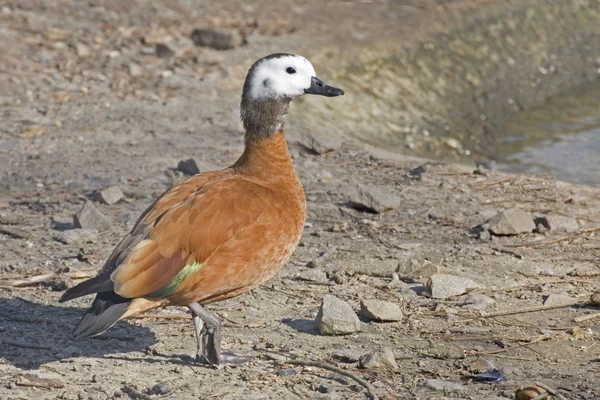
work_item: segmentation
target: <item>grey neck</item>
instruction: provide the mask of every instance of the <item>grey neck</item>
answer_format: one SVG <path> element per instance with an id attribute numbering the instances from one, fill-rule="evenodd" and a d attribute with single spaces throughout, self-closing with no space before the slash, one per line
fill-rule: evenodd
<path id="1" fill-rule="evenodd" d="M 247 136 L 255 138 L 267 138 L 282 129 L 285 123 L 287 115 L 290 99 L 283 98 L 279 99 L 265 99 L 257 100 L 249 99 L 244 93 L 241 103 L 241 117 Z"/>

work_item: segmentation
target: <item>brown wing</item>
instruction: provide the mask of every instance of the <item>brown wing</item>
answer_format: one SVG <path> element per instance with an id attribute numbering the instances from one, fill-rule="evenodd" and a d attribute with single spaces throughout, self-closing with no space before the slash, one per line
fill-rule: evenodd
<path id="1" fill-rule="evenodd" d="M 181 272 L 186 265 L 201 264 L 218 248 L 229 241 L 240 232 L 252 226 L 261 216 L 268 206 L 271 190 L 241 176 L 231 175 L 209 182 L 160 214 L 153 210 L 148 213 L 148 218 L 155 218 L 155 223 L 150 229 L 146 238 L 138 242 L 111 275 L 115 292 L 124 297 L 131 298 L 144 296 L 156 291 L 167 284 Z"/>

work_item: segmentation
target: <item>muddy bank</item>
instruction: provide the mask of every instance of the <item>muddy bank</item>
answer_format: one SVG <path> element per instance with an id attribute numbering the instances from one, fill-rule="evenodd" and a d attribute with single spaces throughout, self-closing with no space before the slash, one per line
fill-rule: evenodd
<path id="1" fill-rule="evenodd" d="M 403 45 L 387 43 L 388 51 L 363 50 L 359 60 L 338 71 L 336 77 L 348 91 L 345 101 L 333 104 L 336 114 L 343 117 L 331 124 L 330 129 L 336 129 L 368 143 L 403 153 L 436 156 L 452 153 L 465 155 L 492 156 L 496 132 L 511 115 L 543 103 L 548 97 L 598 79 L 600 72 L 600 2 L 593 0 L 579 1 L 544 1 L 515 4 L 504 3 L 481 14 L 483 7 L 476 12 L 466 12 L 459 24 L 455 18 L 448 16 L 448 25 L 444 29 L 444 17 L 432 18 L 432 24 L 441 30 L 412 42 L 403 40 L 404 36 L 388 35 Z"/>

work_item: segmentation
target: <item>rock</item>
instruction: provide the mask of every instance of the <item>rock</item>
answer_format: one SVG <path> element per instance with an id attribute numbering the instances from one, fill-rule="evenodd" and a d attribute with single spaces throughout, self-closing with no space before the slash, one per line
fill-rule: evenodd
<path id="1" fill-rule="evenodd" d="M 109 219 L 105 216 L 95 207 L 91 201 L 87 200 L 86 201 L 80 210 L 75 214 L 74 220 L 76 228 L 81 228 L 89 230 L 93 230 L 94 229 L 100 232 L 110 229 L 111 224 Z"/>
<path id="2" fill-rule="evenodd" d="M 74 46 L 75 50 L 78 57 L 84 58 L 89 56 L 90 52 L 89 53 L 89 49 L 85 44 L 78 42 L 74 44 Z"/>
<path id="3" fill-rule="evenodd" d="M 81 244 L 89 242 L 93 242 L 97 239 L 98 231 L 93 229 L 73 229 L 59 232 L 58 232 L 53 235 L 53 238 L 58 241 L 65 244 Z"/>
<path id="4" fill-rule="evenodd" d="M 51 227 L 56 230 L 66 230 L 73 229 L 74 227 L 74 218 L 71 216 L 53 216 L 52 219 L 51 223 Z"/>
<path id="5" fill-rule="evenodd" d="M 347 348 L 337 348 L 332 352 L 332 357 L 336 358 L 343 362 L 350 363 L 359 361 L 360 358 L 366 354 L 366 352 L 362 350 L 353 349 Z"/>
<path id="6" fill-rule="evenodd" d="M 325 394 L 328 393 L 334 393 L 335 391 L 335 386 L 332 384 L 321 384 L 318 388 L 317 390 L 321 393 Z"/>
<path id="7" fill-rule="evenodd" d="M 350 207 L 360 211 L 365 211 L 375 213 L 380 213 L 397 208 L 400 204 L 400 199 L 394 195 L 383 191 L 378 188 L 369 186 L 365 186 L 348 191 L 347 196 L 347 202 Z"/>
<path id="8" fill-rule="evenodd" d="M 457 382 L 447 381 L 439 379 L 429 379 L 424 382 L 424 386 L 429 389 L 437 391 L 450 392 L 462 391 L 465 390 L 465 386 Z"/>
<path id="9" fill-rule="evenodd" d="M 342 335 L 354 333 L 360 331 L 360 321 L 350 306 L 345 302 L 332 295 L 325 295 L 318 313 L 315 320 L 315 324 L 322 335 Z"/>
<path id="10" fill-rule="evenodd" d="M 438 266 L 426 260 L 421 264 L 416 260 L 412 259 L 406 263 L 400 263 L 396 271 L 402 279 L 409 279 L 414 282 L 418 281 L 421 279 L 426 279 L 439 272 Z"/>
<path id="11" fill-rule="evenodd" d="M 320 155 L 335 151 L 342 147 L 342 142 L 341 138 L 333 134 L 329 133 L 325 134 L 316 136 L 312 135 L 307 135 L 301 140 L 301 144 L 308 149 L 316 154 Z"/>
<path id="12" fill-rule="evenodd" d="M 600 291 L 595 291 L 590 297 L 590 303 L 593 305 L 599 306 L 600 304 Z"/>
<path id="13" fill-rule="evenodd" d="M 470 289 L 477 288 L 478 284 L 470 279 L 448 274 L 439 273 L 432 276 L 428 279 L 426 290 L 430 297 L 435 298 L 443 299 L 463 294 Z"/>
<path id="14" fill-rule="evenodd" d="M 142 75 L 143 74 L 143 70 L 142 69 L 137 63 L 132 62 L 128 64 L 128 66 L 129 74 L 133 77 L 138 77 Z"/>
<path id="15" fill-rule="evenodd" d="M 482 310 L 486 308 L 490 304 L 494 303 L 495 300 L 488 296 L 481 294 L 472 294 L 463 299 L 461 306 L 467 309 Z"/>
<path id="16" fill-rule="evenodd" d="M 316 282 L 325 283 L 329 282 L 326 272 L 321 270 L 315 269 L 309 269 L 298 274 L 296 278 L 300 280 L 312 282 Z"/>
<path id="17" fill-rule="evenodd" d="M 174 57 L 175 53 L 170 47 L 163 43 L 159 43 L 155 45 L 155 53 L 157 57 L 162 58 L 169 58 Z"/>
<path id="18" fill-rule="evenodd" d="M 314 259 L 309 261 L 306 265 L 309 268 L 318 268 L 324 265 L 325 260 L 326 260 L 330 253 L 326 252 L 322 252 Z"/>
<path id="19" fill-rule="evenodd" d="M 121 189 L 117 186 L 111 186 L 101 190 L 96 191 L 94 195 L 94 200 L 95 200 L 108 205 L 112 205 L 117 203 L 125 197 Z"/>
<path id="20" fill-rule="evenodd" d="M 244 39 L 237 30 L 232 29 L 204 28 L 194 29 L 191 35 L 191 38 L 195 45 L 199 47 L 210 47 L 219 50 L 226 50 L 238 47 L 244 43 Z"/>
<path id="21" fill-rule="evenodd" d="M 366 354 L 360 357 L 359 362 L 359 367 L 366 369 L 391 369 L 393 370 L 398 368 L 392 350 L 386 347 Z"/>
<path id="22" fill-rule="evenodd" d="M 153 386 L 148 392 L 149 394 L 154 395 L 164 395 L 169 394 L 172 390 L 171 385 L 167 382 L 163 382 Z"/>
<path id="23" fill-rule="evenodd" d="M 542 217 L 537 220 L 539 224 L 550 230 L 555 231 L 574 232 L 579 230 L 579 225 L 576 219 L 570 217 L 559 215 L 548 215 Z"/>
<path id="24" fill-rule="evenodd" d="M 575 299 L 567 295 L 563 294 L 549 294 L 544 300 L 543 304 L 549 306 L 561 305 L 571 303 L 573 303 Z"/>
<path id="25" fill-rule="evenodd" d="M 510 209 L 499 213 L 498 213 L 488 221 L 490 232 L 495 235 L 519 235 L 517 234 L 532 232 L 536 227 L 532 217 L 530 213 L 517 209 Z"/>
<path id="26" fill-rule="evenodd" d="M 196 162 L 193 158 L 189 158 L 191 159 L 181 160 L 178 164 L 177 169 L 187 175 L 195 175 L 201 172 Z"/>
<path id="27" fill-rule="evenodd" d="M 361 303 L 360 315 L 370 320 L 379 321 L 399 321 L 403 319 L 403 314 L 399 306 L 395 303 L 378 300 L 371 299 L 367 300 L 362 300 Z"/>

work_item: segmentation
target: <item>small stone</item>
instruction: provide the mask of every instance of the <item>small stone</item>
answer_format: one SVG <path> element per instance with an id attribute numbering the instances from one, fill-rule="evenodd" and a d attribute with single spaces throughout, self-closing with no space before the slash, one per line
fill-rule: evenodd
<path id="1" fill-rule="evenodd" d="M 295 376 L 297 373 L 298 372 L 294 369 L 291 368 L 287 369 L 282 369 L 278 371 L 278 376 L 282 377 L 291 376 Z"/>
<path id="2" fill-rule="evenodd" d="M 175 53 L 170 47 L 165 44 L 161 43 L 157 43 L 155 47 L 155 53 L 157 57 L 162 58 L 169 58 L 174 57 Z"/>
<path id="3" fill-rule="evenodd" d="M 546 228 L 553 231 L 574 232 L 579 230 L 579 225 L 576 219 L 570 217 L 559 215 L 548 215 L 538 219 L 539 224 L 540 224 Z"/>
<path id="4" fill-rule="evenodd" d="M 359 367 L 366 369 L 391 369 L 393 370 L 398 368 L 395 359 L 394 355 L 391 349 L 386 347 L 380 349 L 366 354 L 359 358 Z"/>
<path id="5" fill-rule="evenodd" d="M 421 264 L 416 260 L 412 259 L 406 263 L 400 263 L 396 271 L 399 275 L 401 277 L 405 279 L 409 279 L 414 282 L 421 279 L 425 279 L 429 278 L 435 274 L 439 272 L 438 266 L 426 260 Z"/>
<path id="6" fill-rule="evenodd" d="M 97 241 L 98 231 L 93 229 L 72 229 L 70 230 L 58 232 L 53 235 L 53 238 L 58 241 L 65 244 L 80 244 Z"/>
<path id="7" fill-rule="evenodd" d="M 353 349 L 347 348 L 335 348 L 332 354 L 332 357 L 336 358 L 343 362 L 350 363 L 359 361 L 360 358 L 366 354 L 366 352 L 362 350 Z"/>
<path id="8" fill-rule="evenodd" d="M 385 192 L 375 187 L 368 186 L 364 186 L 357 189 L 351 189 L 347 194 L 347 202 L 350 207 L 360 211 L 365 211 L 373 213 L 380 213 L 397 208 L 400 204 L 400 199 L 391 193 Z"/>
<path id="9" fill-rule="evenodd" d="M 219 50 L 226 50 L 238 47 L 243 44 L 244 40 L 238 30 L 234 29 L 201 28 L 194 30 L 191 35 L 191 38 L 195 45 L 199 47 L 210 47 Z"/>
<path id="10" fill-rule="evenodd" d="M 370 300 L 362 300 L 361 303 L 360 315 L 370 320 L 379 321 L 399 321 L 403 319 L 403 314 L 400 308 L 397 304 L 390 302 L 372 299 Z"/>
<path id="11" fill-rule="evenodd" d="M 574 298 L 564 294 L 549 294 L 544 300 L 543 304 L 549 306 L 553 306 L 567 304 L 572 303 L 574 302 Z"/>
<path id="12" fill-rule="evenodd" d="M 594 305 L 600 305 L 600 292 L 598 291 L 592 294 L 590 298 L 590 303 L 592 303 Z"/>
<path id="13" fill-rule="evenodd" d="M 498 213 L 488 221 L 490 232 L 495 235 L 519 235 L 517 234 L 532 232 L 536 227 L 531 214 L 519 209 L 510 209 L 499 213 Z"/>
<path id="14" fill-rule="evenodd" d="M 495 302 L 495 300 L 488 296 L 481 294 L 473 294 L 466 297 L 463 301 L 461 305 L 463 308 L 470 309 L 479 310 L 483 310 L 489 305 Z"/>
<path id="15" fill-rule="evenodd" d="M 431 276 L 428 280 L 426 290 L 430 297 L 435 298 L 443 299 L 464 294 L 467 290 L 479 287 L 477 283 L 470 279 L 448 274 L 440 274 L 442 273 Z"/>
<path id="16" fill-rule="evenodd" d="M 72 286 L 72 282 L 70 278 L 67 276 L 57 276 L 52 278 L 47 282 L 45 284 L 50 290 L 55 291 L 63 291 L 67 289 Z"/>
<path id="17" fill-rule="evenodd" d="M 330 254 L 326 252 L 322 252 L 321 254 L 314 259 L 308 262 L 306 265 L 309 268 L 318 268 L 322 266 L 329 255 Z"/>
<path id="18" fill-rule="evenodd" d="M 80 210 L 75 214 L 74 220 L 76 228 L 90 229 L 94 229 L 100 232 L 110 229 L 111 224 L 109 219 L 105 216 L 95 207 L 91 201 L 87 200 L 86 201 Z"/>
<path id="19" fill-rule="evenodd" d="M 74 220 L 73 216 L 53 216 L 52 218 L 51 225 L 53 229 L 58 230 L 66 230 L 73 229 L 74 227 Z"/>
<path id="20" fill-rule="evenodd" d="M 182 160 L 178 163 L 177 169 L 185 174 L 190 176 L 193 175 L 200 173 L 200 170 L 195 160 L 191 158 L 190 159 Z"/>
<path id="21" fill-rule="evenodd" d="M 137 63 L 132 62 L 128 64 L 128 66 L 129 74 L 133 77 L 138 77 L 142 75 L 143 74 L 143 70 L 142 69 Z"/>
<path id="22" fill-rule="evenodd" d="M 168 382 L 163 382 L 153 386 L 148 392 L 149 394 L 154 395 L 165 395 L 171 392 L 173 390 Z"/>
<path id="23" fill-rule="evenodd" d="M 112 205 L 117 203 L 125 197 L 121 189 L 117 186 L 111 186 L 102 190 L 96 191 L 94 195 L 94 200 L 95 200 L 108 205 Z"/>
<path id="24" fill-rule="evenodd" d="M 89 50 L 89 49 L 85 44 L 78 42 L 74 45 L 76 53 L 78 57 L 83 58 L 88 57 L 90 53 Z"/>
<path id="25" fill-rule="evenodd" d="M 491 240 L 491 235 L 489 231 L 484 229 L 485 230 L 481 230 L 478 234 L 478 239 L 481 241 L 486 241 L 486 242 Z"/>
<path id="26" fill-rule="evenodd" d="M 300 280 L 312 282 L 327 283 L 329 280 L 325 271 L 320 270 L 316 269 L 309 269 L 298 274 L 296 278 Z"/>
<path id="27" fill-rule="evenodd" d="M 335 391 L 335 386 L 332 384 L 321 384 L 318 388 L 317 390 L 321 393 L 325 394 L 330 393 L 334 393 Z"/>
<path id="28" fill-rule="evenodd" d="M 447 381 L 439 379 L 427 379 L 424 384 L 426 388 L 437 391 L 448 392 L 452 392 L 461 391 L 465 390 L 465 386 L 457 382 Z"/>
<path id="29" fill-rule="evenodd" d="M 328 133 L 327 134 L 317 135 L 319 136 L 311 135 L 307 135 L 302 139 L 301 144 L 312 152 L 316 154 L 320 155 L 335 151 L 341 148 L 342 144 L 342 140 L 337 135 Z"/>
<path id="30" fill-rule="evenodd" d="M 482 357 L 480 357 L 471 365 L 470 370 L 473 372 L 479 373 L 483 373 L 489 371 L 495 370 L 496 368 L 492 362 Z"/>
<path id="31" fill-rule="evenodd" d="M 350 305 L 343 301 L 332 295 L 325 295 L 318 313 L 315 320 L 315 324 L 322 335 L 344 335 L 359 332 L 361 328 L 359 319 L 352 309 Z"/>

